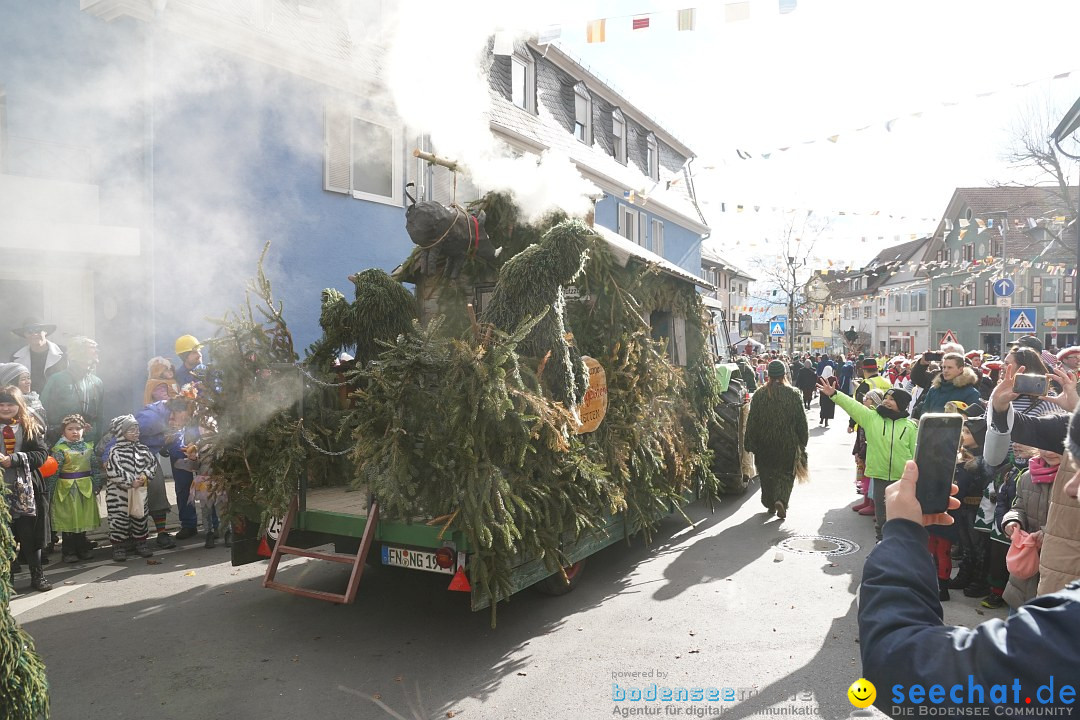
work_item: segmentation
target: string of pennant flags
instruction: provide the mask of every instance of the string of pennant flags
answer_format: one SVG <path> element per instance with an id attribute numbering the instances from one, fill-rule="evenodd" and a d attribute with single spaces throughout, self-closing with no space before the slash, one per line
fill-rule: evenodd
<path id="1" fill-rule="evenodd" d="M 625 23 L 624 27 L 636 32 L 652 30 L 656 27 L 655 21 L 672 11 L 634 13 L 593 19 L 586 22 L 585 35 L 587 44 L 604 43 L 608 41 L 608 29 L 618 27 L 618 23 Z M 723 23 L 735 23 L 751 19 L 751 0 L 738 0 L 724 4 Z M 675 11 L 675 29 L 680 32 L 698 30 L 698 13 L 696 8 L 685 8 Z M 564 25 L 560 23 L 545 25 L 536 32 L 537 43 L 544 46 L 561 39 Z M 513 31 L 498 31 L 495 37 L 495 54 L 512 54 Z M 784 15 L 794 12 L 797 8 L 798 0 L 776 0 L 778 13 Z"/>
<path id="2" fill-rule="evenodd" d="M 964 102 L 973 99 L 978 100 L 1045 82 L 1057 81 L 1069 78 L 1072 74 L 1080 72 L 1080 67 L 1065 71 L 1032 79 L 1022 82 L 1014 83 L 991 90 L 967 95 L 946 100 L 924 109 L 896 116 L 883 121 L 869 123 L 856 128 L 851 128 L 830 134 L 823 137 L 809 139 L 779 147 L 757 151 L 752 151 L 745 148 L 735 148 L 734 153 L 737 159 L 745 161 L 758 159 L 767 161 L 780 154 L 785 153 L 797 147 L 822 143 L 837 144 L 842 138 L 861 133 L 874 129 L 882 129 L 891 134 L 900 121 L 907 119 L 921 119 L 927 111 L 958 106 Z"/>

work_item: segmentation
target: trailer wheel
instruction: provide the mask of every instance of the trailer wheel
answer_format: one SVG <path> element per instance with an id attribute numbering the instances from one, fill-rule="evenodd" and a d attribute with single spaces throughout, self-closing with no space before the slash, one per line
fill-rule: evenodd
<path id="1" fill-rule="evenodd" d="M 560 573 L 554 574 L 538 582 L 535 586 L 540 593 L 551 596 L 565 595 L 573 590 L 578 584 L 583 573 L 586 560 L 582 559 L 565 568 L 567 580 L 564 580 Z"/>

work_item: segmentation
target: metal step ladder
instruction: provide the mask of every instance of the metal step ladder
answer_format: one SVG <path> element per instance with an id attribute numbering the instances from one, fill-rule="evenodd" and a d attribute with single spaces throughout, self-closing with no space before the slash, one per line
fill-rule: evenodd
<path id="1" fill-rule="evenodd" d="M 278 541 L 272 551 L 269 564 L 262 585 L 266 588 L 278 590 L 292 594 L 339 604 L 351 604 L 354 600 L 378 522 L 379 504 L 372 498 L 359 548 L 355 554 L 331 552 L 323 552 L 288 546 L 287 542 L 294 519 L 298 511 L 298 498 L 294 497 L 289 506 Z M 346 590 L 344 594 L 309 589 L 276 581 L 275 579 L 281 559 L 285 555 L 305 557 L 326 561 L 352 565 L 352 569 Z"/>

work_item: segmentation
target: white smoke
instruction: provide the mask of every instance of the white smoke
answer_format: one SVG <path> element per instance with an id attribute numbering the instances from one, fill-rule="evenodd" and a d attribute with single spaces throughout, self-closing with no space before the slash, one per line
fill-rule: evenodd
<path id="1" fill-rule="evenodd" d="M 552 8 L 514 7 L 531 4 L 485 1 L 470 3 L 467 13 L 459 4 L 439 2 L 403 4 L 388 21 L 389 46 L 386 81 L 398 110 L 406 124 L 428 134 L 439 156 L 456 161 L 466 168 L 472 181 L 483 191 L 510 190 L 527 217 L 534 219 L 555 208 L 583 216 L 591 207 L 588 195 L 596 193 L 596 187 L 584 179 L 568 157 L 555 151 L 547 151 L 539 158 L 527 154 L 515 158 L 491 133 L 488 111 L 491 101 L 488 75 L 490 62 L 489 41 L 496 32 L 512 33 L 520 43 L 542 24 L 544 15 L 550 22 Z"/>

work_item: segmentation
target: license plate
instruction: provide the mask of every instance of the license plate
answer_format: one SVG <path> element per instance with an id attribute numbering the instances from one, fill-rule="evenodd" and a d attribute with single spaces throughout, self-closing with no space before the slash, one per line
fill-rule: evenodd
<path id="1" fill-rule="evenodd" d="M 444 568 L 439 566 L 434 552 L 382 545 L 382 564 L 387 565 L 454 575 L 455 567 Z"/>

